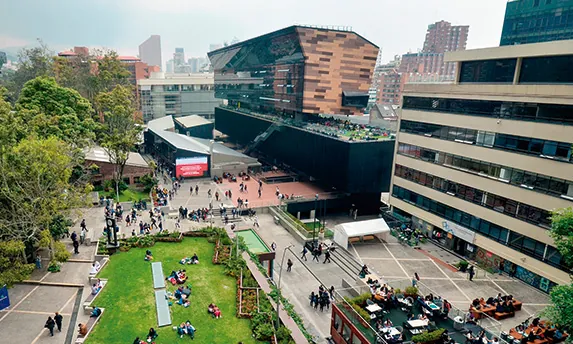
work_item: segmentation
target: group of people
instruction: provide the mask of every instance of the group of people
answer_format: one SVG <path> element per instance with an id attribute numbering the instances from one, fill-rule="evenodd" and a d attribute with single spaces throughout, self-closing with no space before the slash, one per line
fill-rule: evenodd
<path id="1" fill-rule="evenodd" d="M 98 278 L 96 282 L 92 286 L 92 295 L 95 295 L 99 293 L 103 287 L 103 285 L 100 279 Z"/>
<path id="2" fill-rule="evenodd" d="M 334 299 L 334 286 L 332 286 L 327 291 L 326 286 L 320 285 L 317 292 L 312 291 L 309 297 L 310 302 L 310 306 L 315 309 L 319 308 L 322 313 L 325 307 L 328 311 L 330 304 Z"/>
<path id="3" fill-rule="evenodd" d="M 48 329 L 51 337 L 52 335 L 53 337 L 55 327 L 57 327 L 58 331 L 61 332 L 63 317 L 62 315 L 57 312 L 56 311 L 53 319 L 50 315 L 46 322 L 44 327 Z"/>
<path id="4" fill-rule="evenodd" d="M 553 343 L 561 342 L 566 339 L 567 335 L 568 334 L 564 333 L 560 327 L 554 324 L 549 324 L 537 317 L 533 319 L 532 323 L 528 325 L 527 321 L 515 327 L 514 331 L 521 335 L 521 344 L 533 343 L 537 340 L 547 340 Z"/>
<path id="5" fill-rule="evenodd" d="M 180 260 L 180 264 L 184 264 L 182 265 L 188 264 L 186 265 L 195 264 L 199 264 L 199 260 L 197 255 L 195 252 L 194 255 L 191 257 L 185 257 Z"/>
<path id="6" fill-rule="evenodd" d="M 331 258 L 331 254 L 335 249 L 334 243 L 333 242 L 330 246 L 324 243 L 320 243 L 313 248 L 315 249 L 312 249 L 312 254 L 313 258 L 312 260 L 317 262 L 318 264 L 320 261 L 320 257 L 323 253 L 324 251 L 325 257 L 323 263 L 330 263 L 331 261 L 330 256 Z M 301 253 L 301 259 L 303 259 L 307 262 L 307 258 L 306 255 L 309 251 L 305 245 Z"/>
<path id="7" fill-rule="evenodd" d="M 178 287 L 172 295 L 168 292 L 168 297 L 178 301 L 176 301 L 176 303 L 186 308 L 190 306 L 190 302 L 189 298 L 191 294 L 191 285 L 187 284 L 185 287 L 181 286 Z"/>
<path id="8" fill-rule="evenodd" d="M 173 194 L 172 195 L 171 191 L 166 188 L 162 188 L 158 186 L 156 186 L 154 190 L 155 192 L 155 196 L 153 200 L 155 205 L 160 206 L 166 206 L 168 203 L 168 199 L 172 198 Z M 175 187 L 174 190 L 176 190 Z"/>
<path id="9" fill-rule="evenodd" d="M 215 305 L 217 304 L 211 303 L 208 307 L 208 313 L 212 315 L 215 319 L 218 319 L 222 317 L 222 315 L 221 311 L 218 306 Z"/>
<path id="10" fill-rule="evenodd" d="M 152 252 L 148 249 L 147 248 L 144 259 L 146 261 L 151 261 L 153 260 L 153 256 Z"/>
<path id="11" fill-rule="evenodd" d="M 158 336 L 158 334 L 154 328 L 150 328 L 150 329 L 146 338 L 146 341 L 141 340 L 140 337 L 136 337 L 136 338 L 133 343 L 134 344 L 150 344 L 148 343 L 154 344 L 154 342 L 153 342 Z"/>
<path id="12" fill-rule="evenodd" d="M 192 210 L 188 210 L 188 208 L 181 206 L 179 208 L 179 219 L 188 219 L 196 222 L 200 222 L 202 219 L 205 223 L 208 219 L 208 216 L 210 213 L 208 208 L 199 208 L 195 210 L 191 209 Z"/>
<path id="13" fill-rule="evenodd" d="M 472 331 L 470 329 L 466 334 L 466 343 L 471 344 L 499 344 L 499 339 L 496 337 L 489 339 L 486 335 L 485 330 L 481 330 L 477 335 L 474 335 Z"/>
<path id="14" fill-rule="evenodd" d="M 185 283 L 187 279 L 186 270 L 182 269 L 184 270 L 172 271 L 171 274 L 165 279 L 174 285 L 179 284 L 183 284 Z"/>
<path id="15" fill-rule="evenodd" d="M 180 334 L 180 338 L 183 338 L 184 335 L 189 335 L 193 340 L 196 330 L 194 326 L 193 326 L 189 320 L 185 321 L 187 322 L 181 323 L 177 328 L 177 332 L 179 336 Z"/>
<path id="16" fill-rule="evenodd" d="M 486 300 L 483 298 L 477 298 L 473 300 L 471 305 L 473 309 L 479 310 L 485 307 L 496 307 L 495 312 L 504 313 L 511 313 L 515 312 L 515 308 L 513 296 L 511 295 L 502 296 L 500 292 L 496 297 L 490 297 Z"/>

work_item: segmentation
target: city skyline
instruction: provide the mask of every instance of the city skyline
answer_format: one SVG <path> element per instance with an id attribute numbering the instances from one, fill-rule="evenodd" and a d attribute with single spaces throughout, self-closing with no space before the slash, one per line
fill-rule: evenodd
<path id="1" fill-rule="evenodd" d="M 351 26 L 353 30 L 381 47 L 384 62 L 391 60 L 394 55 L 417 51 L 422 48 L 426 29 L 429 24 L 441 20 L 449 21 L 453 25 L 468 24 L 471 28 L 467 49 L 496 46 L 500 39 L 505 3 L 493 0 L 485 0 L 477 4 L 452 0 L 435 0 L 430 2 L 417 0 L 404 4 L 387 1 L 377 2 L 365 0 L 350 4 L 341 3 L 334 7 L 325 5 L 323 0 L 307 1 L 293 0 L 293 5 L 282 9 L 276 4 L 253 0 L 236 9 L 229 0 L 222 0 L 216 4 L 204 3 L 198 4 L 175 0 L 170 7 L 158 7 L 151 1 L 137 1 L 127 0 L 120 3 L 105 0 L 95 3 L 78 3 L 68 0 L 63 0 L 55 4 L 34 3 L 30 0 L 8 1 L 0 16 L 0 49 L 34 45 L 39 37 L 55 51 L 68 49 L 74 46 L 105 47 L 113 49 L 124 55 L 137 55 L 138 45 L 151 35 L 160 35 L 162 39 L 162 58 L 164 62 L 172 58 L 175 47 L 184 47 L 187 57 L 198 57 L 205 56 L 211 44 L 230 42 L 235 36 L 242 41 L 274 30 L 293 25 L 334 25 Z M 69 30 L 70 27 L 85 25 L 81 13 L 90 13 L 91 17 L 106 18 L 105 25 L 96 25 L 79 30 Z M 241 20 L 243 13 L 259 13 L 257 23 Z M 281 16 L 270 16 L 266 14 L 281 10 Z M 63 21 L 61 15 L 64 11 L 72 14 Z M 381 11 L 392 14 L 379 20 Z"/>

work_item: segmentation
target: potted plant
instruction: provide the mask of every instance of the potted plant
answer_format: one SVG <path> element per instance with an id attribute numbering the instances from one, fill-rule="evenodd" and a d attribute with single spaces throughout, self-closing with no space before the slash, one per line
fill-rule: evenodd
<path id="1" fill-rule="evenodd" d="M 425 344 L 430 344 L 437 343 L 441 341 L 442 334 L 444 333 L 445 329 L 442 328 L 431 332 L 428 332 L 413 336 L 412 338 L 412 342 L 420 344 L 424 343 Z"/>
<path id="2" fill-rule="evenodd" d="M 470 263 L 465 260 L 461 260 L 457 265 L 458 268 L 460 272 L 466 272 L 467 269 Z"/>
<path id="3" fill-rule="evenodd" d="M 413 286 L 408 286 L 410 287 L 406 287 L 404 291 L 404 296 L 406 297 L 410 296 L 415 298 L 416 297 L 418 296 L 418 288 Z"/>

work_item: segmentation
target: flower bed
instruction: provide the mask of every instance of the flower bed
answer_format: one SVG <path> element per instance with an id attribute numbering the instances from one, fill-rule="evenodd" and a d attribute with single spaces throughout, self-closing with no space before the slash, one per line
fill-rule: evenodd
<path id="1" fill-rule="evenodd" d="M 174 232 L 170 233 L 168 231 L 164 231 L 164 232 L 156 234 L 155 237 L 155 241 L 160 242 L 181 242 L 183 238 L 183 237 L 182 233 L 178 232 Z"/>
<path id="2" fill-rule="evenodd" d="M 215 248 L 212 262 L 215 264 L 223 264 L 229 259 L 231 251 L 231 247 L 227 245 L 222 245 L 220 241 L 217 243 Z"/>

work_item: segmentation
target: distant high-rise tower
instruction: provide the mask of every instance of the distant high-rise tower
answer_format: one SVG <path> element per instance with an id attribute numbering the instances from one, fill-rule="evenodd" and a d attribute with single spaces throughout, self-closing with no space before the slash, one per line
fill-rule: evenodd
<path id="1" fill-rule="evenodd" d="M 510 45 L 573 39 L 573 0 L 514 0 L 507 2 L 505 15 L 500 44 L 501 46 Z"/>
<path id="2" fill-rule="evenodd" d="M 443 53 L 449 51 L 465 50 L 469 31 L 469 26 L 453 26 L 448 22 L 443 20 L 429 25 L 427 31 L 422 52 L 427 53 Z"/>
<path id="3" fill-rule="evenodd" d="M 429 25 L 427 31 L 422 51 L 417 53 L 409 53 L 402 56 L 399 72 L 404 73 L 432 74 L 439 75 L 444 75 L 453 78 L 456 72 L 456 63 L 444 63 L 444 53 L 450 51 L 465 50 L 469 30 L 469 26 L 452 26 L 451 23 L 443 20 Z"/>
<path id="4" fill-rule="evenodd" d="M 161 40 L 159 35 L 151 35 L 149 38 L 139 45 L 139 56 L 142 62 L 146 63 L 152 66 L 158 66 L 162 69 L 161 44 Z"/>
<path id="5" fill-rule="evenodd" d="M 185 65 L 185 57 L 184 48 L 175 48 L 175 53 L 173 54 L 174 72 L 176 73 L 180 72 L 178 70 L 181 66 Z"/>

